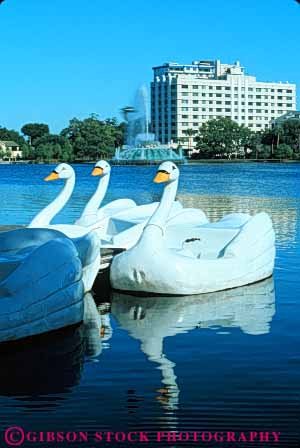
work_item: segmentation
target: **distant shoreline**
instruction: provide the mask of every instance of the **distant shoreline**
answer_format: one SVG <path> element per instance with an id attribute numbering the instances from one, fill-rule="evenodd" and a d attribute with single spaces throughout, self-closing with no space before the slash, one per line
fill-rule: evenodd
<path id="1" fill-rule="evenodd" d="M 278 164 L 295 163 L 300 163 L 300 160 L 290 159 L 187 159 L 186 163 L 183 163 L 183 165 L 189 165 L 200 164 L 207 163 L 205 164 L 213 163 L 211 164 L 241 163 L 274 163 Z M 62 163 L 59 161 L 38 162 L 28 161 L 14 161 L 10 162 L 4 161 L 0 161 L 0 165 L 44 165 L 55 164 Z M 158 161 L 153 163 L 131 163 L 113 164 L 116 166 L 147 166 L 156 165 L 162 162 Z M 96 161 L 80 161 L 76 160 L 74 161 L 69 161 L 66 163 L 75 164 L 81 164 L 92 165 L 96 163 Z"/>

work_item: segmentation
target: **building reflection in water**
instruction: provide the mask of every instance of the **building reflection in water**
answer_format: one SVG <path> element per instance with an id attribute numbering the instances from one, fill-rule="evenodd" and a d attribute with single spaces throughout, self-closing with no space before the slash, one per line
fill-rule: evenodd
<path id="1" fill-rule="evenodd" d="M 164 338 L 187 332 L 195 328 L 201 329 L 208 328 L 218 332 L 223 328 L 240 328 L 243 332 L 254 336 L 268 333 L 270 329 L 270 324 L 275 313 L 275 295 L 273 277 L 258 283 L 240 288 L 196 296 L 174 297 L 135 296 L 113 291 L 111 308 L 112 314 L 117 320 L 122 328 L 126 330 L 134 338 L 140 341 L 140 347 L 150 361 L 156 363 L 161 373 L 161 384 L 158 390 L 158 399 L 167 411 L 173 411 L 177 409 L 179 404 L 179 389 L 175 372 L 176 364 L 164 355 Z M 174 426 L 174 419 L 169 414 Z"/>

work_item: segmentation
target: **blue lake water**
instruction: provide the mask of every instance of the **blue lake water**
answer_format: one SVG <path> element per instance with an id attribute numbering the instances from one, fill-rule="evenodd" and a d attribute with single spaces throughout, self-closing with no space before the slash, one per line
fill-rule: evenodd
<path id="1" fill-rule="evenodd" d="M 300 164 L 254 164 L 207 164 L 182 166 L 178 197 L 185 206 L 201 207 L 213 221 L 232 211 L 255 213 L 265 211 L 271 215 L 275 227 L 277 251 L 274 277 L 257 284 L 229 291 L 188 298 L 133 297 L 110 291 L 104 279 L 98 279 L 94 294 L 104 331 L 101 338 L 89 325 L 70 328 L 53 335 L 36 338 L 0 350 L 0 431 L 15 425 L 34 431 L 89 431 L 90 442 L 70 446 L 104 446 L 93 440 L 94 431 L 163 431 L 211 431 L 258 431 L 280 432 L 280 443 L 255 441 L 226 444 L 221 442 L 154 442 L 142 446 L 279 446 L 288 447 L 299 446 L 300 333 L 299 329 L 300 299 L 300 220 Z M 0 225 L 27 224 L 38 211 L 55 197 L 61 187 L 61 182 L 44 183 L 42 179 L 54 168 L 49 165 L 22 166 L 0 165 L 0 194 L 1 200 Z M 140 204 L 159 199 L 162 187 L 151 183 L 156 167 L 112 167 L 111 187 L 105 201 L 122 197 L 130 197 Z M 72 198 L 55 222 L 74 222 L 98 182 L 90 176 L 91 165 L 76 165 L 77 185 Z M 112 442 L 106 446 L 124 446 L 119 442 Z M 61 442 L 44 446 L 64 446 Z"/>

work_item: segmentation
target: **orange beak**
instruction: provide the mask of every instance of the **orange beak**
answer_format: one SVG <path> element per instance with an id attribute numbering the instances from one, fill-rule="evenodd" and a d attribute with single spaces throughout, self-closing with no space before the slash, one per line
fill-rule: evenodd
<path id="1" fill-rule="evenodd" d="M 44 181 L 51 181 L 59 179 L 59 174 L 54 171 L 52 171 L 50 175 L 45 178 Z"/>
<path id="2" fill-rule="evenodd" d="M 103 174 L 103 169 L 99 167 L 95 167 L 92 172 L 91 175 L 94 176 L 102 176 Z"/>
<path id="3" fill-rule="evenodd" d="M 153 181 L 155 183 L 165 183 L 169 181 L 170 179 L 170 174 L 160 171 L 158 171 Z"/>

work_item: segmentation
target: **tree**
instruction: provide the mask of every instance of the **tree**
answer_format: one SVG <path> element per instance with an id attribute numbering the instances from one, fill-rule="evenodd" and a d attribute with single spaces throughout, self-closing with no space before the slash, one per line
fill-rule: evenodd
<path id="1" fill-rule="evenodd" d="M 69 122 L 69 126 L 62 131 L 61 135 L 69 140 L 73 147 L 74 153 L 77 157 L 89 158 L 98 159 L 104 152 L 108 155 L 112 155 L 116 146 L 117 146 L 124 140 L 124 134 L 122 128 L 117 123 L 116 118 L 108 119 L 103 121 L 99 120 L 97 116 L 93 115 L 88 118 L 81 120 L 74 118 Z"/>
<path id="2" fill-rule="evenodd" d="M 290 119 L 286 121 L 285 121 L 282 126 L 283 134 L 282 143 L 285 143 L 292 147 L 294 153 L 300 153 L 300 120 L 298 119 Z"/>
<path id="3" fill-rule="evenodd" d="M 293 149 L 288 145 L 284 143 L 277 146 L 274 153 L 275 157 L 280 159 L 283 158 L 292 158 L 293 156 Z"/>
<path id="4" fill-rule="evenodd" d="M 22 146 L 27 143 L 25 141 L 25 140 L 18 132 L 14 130 L 10 130 L 4 127 L 1 127 L 0 125 L 0 140 L 9 141 L 13 141 Z"/>
<path id="5" fill-rule="evenodd" d="M 29 123 L 25 125 L 21 128 L 21 132 L 28 137 L 29 144 L 34 146 L 37 139 L 38 139 L 47 134 L 49 134 L 49 128 L 47 124 L 37 123 Z"/>
<path id="6" fill-rule="evenodd" d="M 198 132 L 199 131 L 195 130 L 191 129 L 193 128 L 189 128 L 187 129 L 182 131 L 188 138 L 188 152 L 190 156 L 191 150 L 192 152 L 193 138 Z"/>
<path id="7" fill-rule="evenodd" d="M 39 160 L 49 160 L 54 159 L 64 161 L 69 161 L 73 159 L 73 149 L 71 144 L 68 139 L 60 135 L 53 134 L 49 134 L 43 136 L 36 140 L 34 153 L 36 158 Z"/>
<path id="8" fill-rule="evenodd" d="M 200 156 L 207 157 L 226 157 L 231 158 L 232 155 L 245 157 L 245 148 L 249 147 L 253 133 L 252 131 L 244 126 L 240 126 L 229 118 L 225 117 L 216 119 L 210 120 L 202 125 L 198 134 L 195 139 L 197 143 L 196 148 L 199 149 Z"/>

